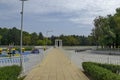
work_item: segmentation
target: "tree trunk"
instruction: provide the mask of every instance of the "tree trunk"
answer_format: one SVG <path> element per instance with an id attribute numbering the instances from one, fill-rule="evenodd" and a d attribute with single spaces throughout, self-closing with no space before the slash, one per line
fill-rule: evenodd
<path id="1" fill-rule="evenodd" d="M 119 45 L 118 43 L 119 43 L 118 39 L 119 41 L 118 37 L 120 36 L 117 34 L 116 35 L 116 43 L 115 44 L 117 49 Z"/>

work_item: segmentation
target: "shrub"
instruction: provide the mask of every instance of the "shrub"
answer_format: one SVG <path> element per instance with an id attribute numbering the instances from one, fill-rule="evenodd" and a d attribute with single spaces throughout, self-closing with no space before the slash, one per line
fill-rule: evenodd
<path id="1" fill-rule="evenodd" d="M 25 51 L 30 51 L 34 48 L 32 47 L 24 47 L 25 49 Z M 20 51 L 20 47 L 16 47 L 16 50 Z"/>
<path id="2" fill-rule="evenodd" d="M 119 73 L 120 71 L 120 66 L 119 65 L 107 64 L 101 64 L 100 66 L 110 70 L 114 73 Z"/>
<path id="3" fill-rule="evenodd" d="M 103 67 L 113 72 L 114 73 L 119 73 L 120 71 L 120 65 L 107 64 L 105 64 L 90 62 L 92 63 L 99 66 Z"/>
<path id="4" fill-rule="evenodd" d="M 87 74 L 91 76 L 94 80 L 120 80 L 120 76 L 114 73 L 111 72 L 113 71 L 107 70 L 107 69 L 94 64 L 94 63 L 89 62 L 85 62 L 81 65 L 83 65 L 83 68 Z"/>
<path id="5" fill-rule="evenodd" d="M 14 66 L 10 66 L 2 67 L 0 69 L 0 80 L 17 80 L 18 76 L 19 76 L 22 69 L 20 69 L 22 68 L 16 65 L 12 65 Z"/>
<path id="6" fill-rule="evenodd" d="M 25 51 L 31 51 L 33 48 L 34 47 L 25 47 Z"/>
<path id="7" fill-rule="evenodd" d="M 23 76 L 23 77 L 18 78 L 18 80 L 22 80 L 27 76 Z"/>

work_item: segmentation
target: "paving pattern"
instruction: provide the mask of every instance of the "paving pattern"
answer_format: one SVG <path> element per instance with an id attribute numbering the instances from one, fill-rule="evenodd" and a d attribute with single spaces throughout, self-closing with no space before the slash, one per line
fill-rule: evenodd
<path id="1" fill-rule="evenodd" d="M 83 73 L 80 69 L 76 67 L 77 66 L 72 63 L 71 62 L 68 58 L 69 57 L 66 57 L 63 51 L 59 49 L 55 48 L 54 48 L 50 51 L 49 51 L 45 58 L 46 59 L 43 59 L 42 63 L 32 70 L 28 74 L 24 80 L 89 80 Z"/>

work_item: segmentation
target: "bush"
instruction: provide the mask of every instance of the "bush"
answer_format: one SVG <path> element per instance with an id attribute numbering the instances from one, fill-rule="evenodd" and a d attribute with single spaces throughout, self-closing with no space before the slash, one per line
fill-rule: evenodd
<path id="1" fill-rule="evenodd" d="M 22 80 L 27 76 L 23 76 L 23 77 L 18 78 L 18 80 Z"/>
<path id="2" fill-rule="evenodd" d="M 100 66 L 110 70 L 114 73 L 119 73 L 120 71 L 120 66 L 119 65 L 107 64 L 101 64 Z"/>
<path id="3" fill-rule="evenodd" d="M 25 49 L 25 51 L 30 51 L 35 47 L 30 47 L 32 46 L 28 47 L 24 47 Z M 20 47 L 16 47 L 16 50 L 20 51 Z"/>
<path id="4" fill-rule="evenodd" d="M 22 68 L 16 65 L 12 65 L 14 66 L 10 66 L 2 67 L 0 69 L 0 80 L 17 80 L 17 79 L 20 74 L 22 69 L 20 69 Z"/>
<path id="5" fill-rule="evenodd" d="M 25 51 L 31 51 L 33 48 L 34 47 L 25 47 Z"/>
<path id="6" fill-rule="evenodd" d="M 107 70 L 107 69 L 94 64 L 94 63 L 89 62 L 85 62 L 81 65 L 83 65 L 83 68 L 87 74 L 91 76 L 94 80 L 120 80 L 120 76 L 114 73 L 111 72 L 113 71 Z"/>
<path id="7" fill-rule="evenodd" d="M 105 64 L 90 62 L 92 63 L 99 66 L 103 67 L 113 72 L 114 73 L 119 73 L 120 71 L 120 65 L 107 64 Z"/>

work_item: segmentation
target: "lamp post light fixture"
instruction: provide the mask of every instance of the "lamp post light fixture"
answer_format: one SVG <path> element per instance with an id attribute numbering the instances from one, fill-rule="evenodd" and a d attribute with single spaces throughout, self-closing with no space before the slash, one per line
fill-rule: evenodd
<path id="1" fill-rule="evenodd" d="M 45 51 L 47 48 L 47 43 L 48 37 L 48 33 L 53 32 L 52 30 L 50 31 L 46 31 L 46 35 L 45 44 Z"/>
<path id="2" fill-rule="evenodd" d="M 23 39 L 22 41 L 23 37 L 23 18 L 24 6 L 24 1 L 28 1 L 26 0 L 19 0 L 22 1 L 22 9 L 20 13 L 21 15 L 21 30 L 20 43 L 20 65 L 22 68 L 22 47 Z"/>

